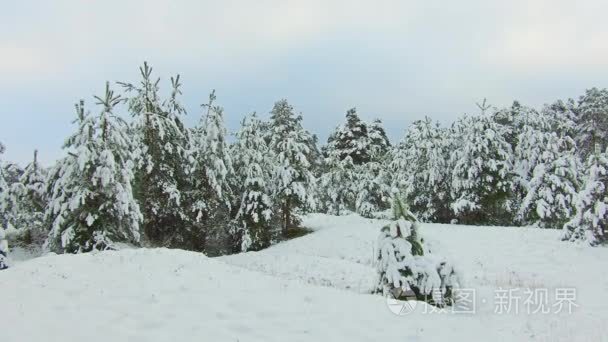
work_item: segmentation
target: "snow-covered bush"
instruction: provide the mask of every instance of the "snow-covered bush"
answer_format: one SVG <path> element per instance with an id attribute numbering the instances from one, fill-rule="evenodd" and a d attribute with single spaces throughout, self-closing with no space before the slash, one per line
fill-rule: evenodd
<path id="1" fill-rule="evenodd" d="M 419 224 L 415 216 L 408 210 L 404 206 L 400 200 L 395 199 L 393 205 L 395 221 L 382 228 L 378 239 L 377 262 L 377 268 L 379 276 L 378 292 L 392 296 L 397 299 L 408 299 L 413 298 L 439 306 L 451 305 L 454 301 L 453 290 L 460 286 L 459 276 L 453 265 L 444 258 L 431 253 L 430 249 L 426 247 L 424 241 L 419 233 Z"/>

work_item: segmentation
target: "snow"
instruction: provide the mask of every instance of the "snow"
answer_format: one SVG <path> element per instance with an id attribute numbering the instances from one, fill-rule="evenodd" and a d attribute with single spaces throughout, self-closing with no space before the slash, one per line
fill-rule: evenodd
<path id="1" fill-rule="evenodd" d="M 608 334 L 604 319 L 608 316 L 608 275 L 597 270 L 604 269 L 608 251 L 604 248 L 591 248 L 559 241 L 561 231 L 524 228 L 421 224 L 421 232 L 427 246 L 448 257 L 464 272 L 464 286 L 477 290 L 477 310 L 476 314 L 424 313 L 421 303 L 414 312 L 402 317 L 391 313 L 383 297 L 365 293 L 375 283 L 374 250 L 380 228 L 390 221 L 367 219 L 354 215 L 340 217 L 314 214 L 303 217 L 303 225 L 314 230 L 312 234 L 279 244 L 265 250 L 211 259 L 199 253 L 164 249 L 131 249 L 74 255 L 49 255 L 26 261 L 15 262 L 13 267 L 0 273 L 3 318 L 2 341 L 201 341 L 474 341 L 606 341 Z M 495 291 L 499 289 L 547 288 L 551 291 L 559 287 L 577 288 L 576 307 L 572 314 L 495 314 Z"/>

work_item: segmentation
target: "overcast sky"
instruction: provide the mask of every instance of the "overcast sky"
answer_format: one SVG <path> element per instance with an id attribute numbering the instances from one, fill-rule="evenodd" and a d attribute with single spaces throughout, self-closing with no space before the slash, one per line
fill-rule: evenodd
<path id="1" fill-rule="evenodd" d="M 539 106 L 559 98 L 576 97 L 589 87 L 607 87 L 608 80 L 608 0 L 522 0 L 500 1 L 476 0 L 442 1 L 356 1 L 308 0 L 304 1 L 68 0 L 14 0 L 0 3 L 0 140 L 8 147 L 3 159 L 23 163 L 30 160 L 33 149 L 38 148 L 43 162 L 47 165 L 62 155 L 61 146 L 65 137 L 73 131 L 74 103 L 81 98 L 92 104 L 92 95 L 101 93 L 105 81 L 137 81 L 139 65 L 145 60 L 151 63 L 167 91 L 168 77 L 181 73 L 184 86 L 183 100 L 188 110 L 187 123 L 192 126 L 199 118 L 199 104 L 205 102 L 211 89 L 217 89 L 218 103 L 225 107 L 227 126 L 233 132 L 244 114 L 256 111 L 265 117 L 276 99 L 285 98 L 304 116 L 304 126 L 324 139 L 334 126 L 342 121 L 347 108 L 356 106 L 363 119 L 382 118 L 391 138 L 398 139 L 411 121 L 427 115 L 446 124 L 464 113 L 476 113 L 475 102 L 485 97 L 495 106 L 507 106 L 514 99 L 533 106 Z"/>

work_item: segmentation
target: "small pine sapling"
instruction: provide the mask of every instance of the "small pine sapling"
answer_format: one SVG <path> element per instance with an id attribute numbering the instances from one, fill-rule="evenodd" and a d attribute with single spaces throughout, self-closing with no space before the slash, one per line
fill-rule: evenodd
<path id="1" fill-rule="evenodd" d="M 394 221 L 388 225 L 382 228 L 378 239 L 377 268 L 379 275 L 379 283 L 376 291 L 400 300 L 413 299 L 426 302 L 439 307 L 451 306 L 454 302 L 454 290 L 460 286 L 459 276 L 455 268 L 445 258 L 432 254 L 420 234 L 420 229 L 418 220 L 403 204 L 399 199 L 395 199 L 393 203 Z"/>

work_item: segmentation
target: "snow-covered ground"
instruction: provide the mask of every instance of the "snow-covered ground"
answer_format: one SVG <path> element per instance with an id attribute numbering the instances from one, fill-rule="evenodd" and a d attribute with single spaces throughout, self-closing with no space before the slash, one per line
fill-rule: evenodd
<path id="1" fill-rule="evenodd" d="M 139 249 L 80 255 L 53 255 L 15 263 L 14 267 L 0 273 L 0 300 L 3 316 L 0 333 L 4 341 L 281 341 L 608 341 L 608 328 L 604 325 L 608 314 L 608 277 L 606 273 L 608 249 L 592 248 L 559 242 L 559 231 L 522 228 L 499 228 L 425 224 L 422 233 L 436 252 L 450 257 L 464 275 L 465 287 L 476 290 L 476 313 L 427 313 L 420 304 L 413 313 L 401 316 L 391 313 L 382 297 L 368 294 L 375 282 L 373 251 L 379 229 L 387 221 L 366 219 L 355 216 L 338 217 L 314 214 L 306 217 L 303 223 L 316 232 L 262 251 L 211 259 L 197 253 L 162 249 Z M 556 303 L 552 295 L 561 288 L 576 289 L 576 306 L 570 315 L 565 308 L 559 313 L 527 313 L 524 291 L 547 290 L 550 305 Z M 520 297 L 518 315 L 512 305 L 508 312 L 496 313 L 500 288 Z"/>

